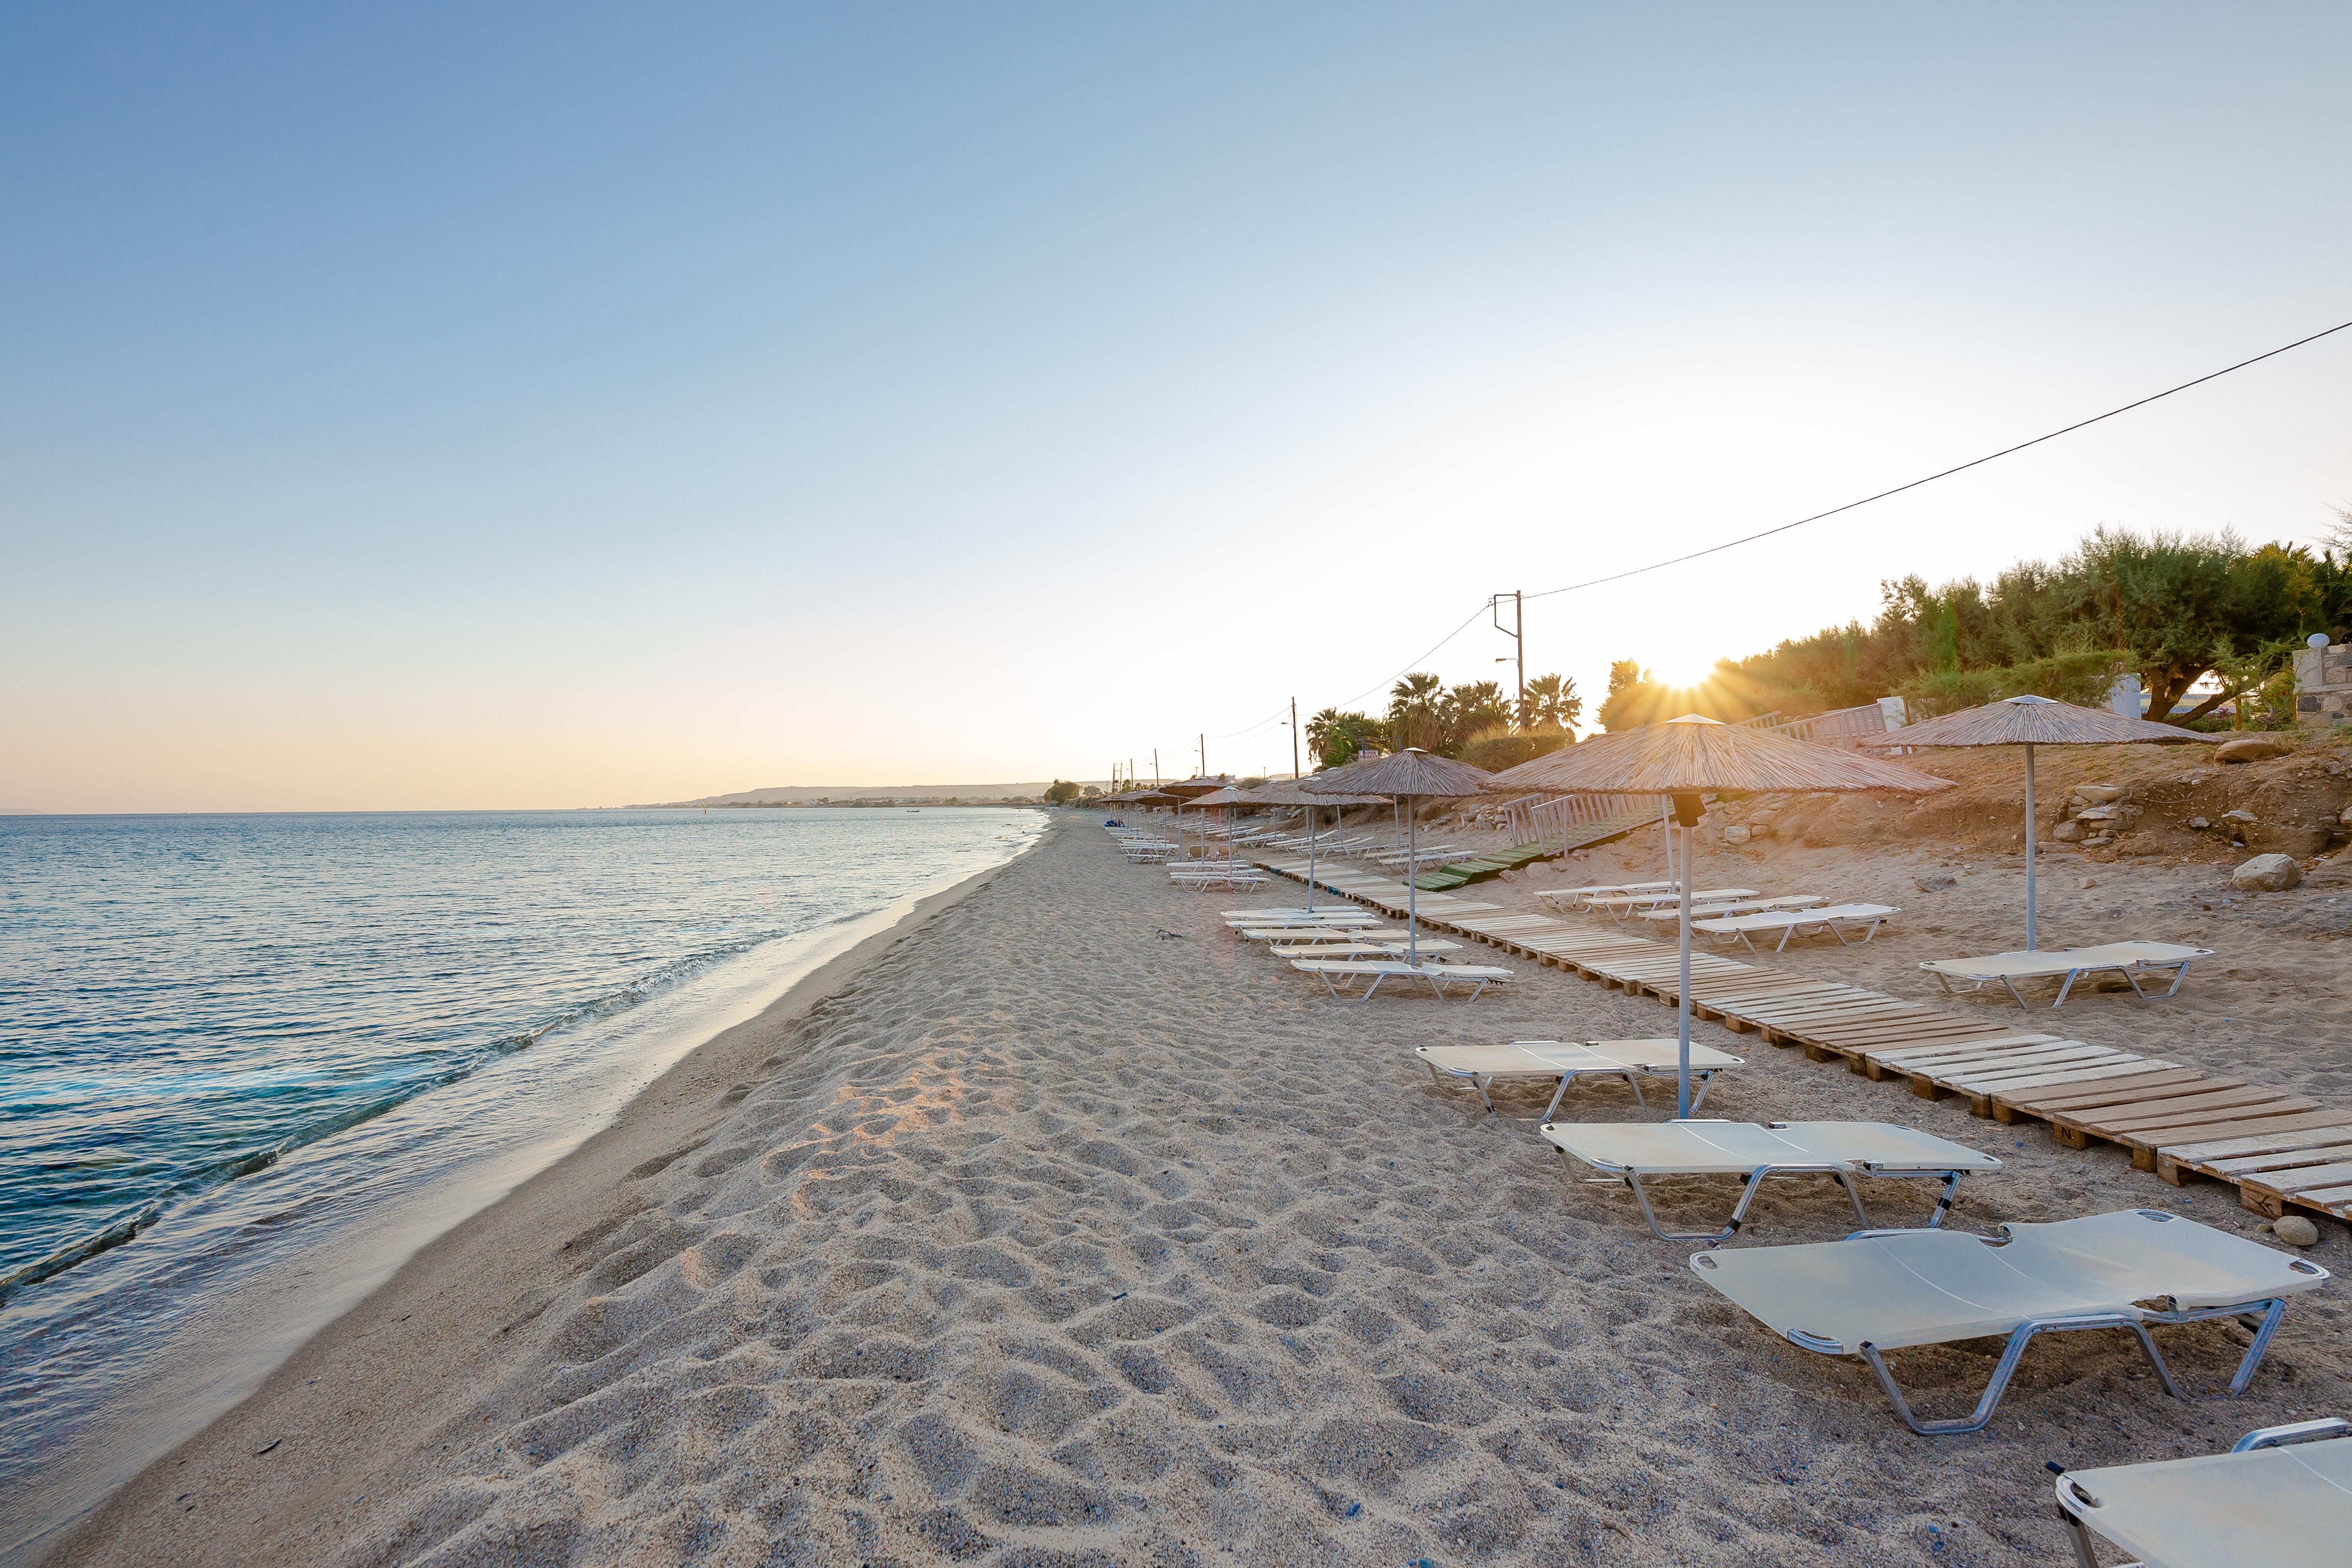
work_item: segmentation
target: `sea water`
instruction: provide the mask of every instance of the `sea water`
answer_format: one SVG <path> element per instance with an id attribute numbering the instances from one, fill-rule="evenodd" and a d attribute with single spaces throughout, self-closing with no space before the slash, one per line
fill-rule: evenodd
<path id="1" fill-rule="evenodd" d="M 1044 814 L 1018 808 L 772 808 L 677 811 L 0 818 L 0 1561 L 21 1555 L 243 1394 L 310 1331 L 356 1300 L 426 1240 L 576 1145 L 677 1058 L 930 893 L 1017 854 L 1044 827 Z"/>

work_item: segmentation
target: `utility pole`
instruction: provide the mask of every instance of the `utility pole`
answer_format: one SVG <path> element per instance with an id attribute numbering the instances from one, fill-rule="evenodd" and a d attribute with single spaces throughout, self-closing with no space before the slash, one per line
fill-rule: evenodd
<path id="1" fill-rule="evenodd" d="M 1205 742 L 1205 735 L 1202 731 L 1199 736 L 1200 756 L 1200 776 L 1204 778 L 1208 776 L 1208 772 L 1206 764 Z"/>
<path id="2" fill-rule="evenodd" d="M 1294 695 L 1290 701 L 1291 722 L 1290 726 L 1293 731 L 1294 755 L 1294 782 L 1301 775 L 1299 739 L 1296 700 Z"/>
<path id="3" fill-rule="evenodd" d="M 1517 707 L 1514 717 L 1520 728 L 1524 728 L 1526 680 L 1524 650 L 1523 595 L 1522 591 L 1513 591 L 1507 595 L 1497 593 L 1490 597 L 1490 611 L 1496 629 L 1505 631 L 1515 638 L 1517 667 Z M 1500 601 L 1507 596 L 1513 600 L 1515 616 L 1512 628 L 1502 628 L 1499 620 Z M 1495 662 L 1507 662 L 1503 658 Z"/>
<path id="4" fill-rule="evenodd" d="M 1162 782 L 1159 763 L 1157 751 L 1155 747 L 1151 752 L 1154 760 L 1155 780 L 1155 791 L 1159 790 Z"/>

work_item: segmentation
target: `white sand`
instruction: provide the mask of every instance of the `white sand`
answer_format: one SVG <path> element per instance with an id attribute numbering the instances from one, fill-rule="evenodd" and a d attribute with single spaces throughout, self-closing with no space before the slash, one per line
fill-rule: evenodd
<path id="1" fill-rule="evenodd" d="M 2297 1301 L 2247 1397 L 2188 1405 L 2166 1398 L 2122 1334 L 2039 1341 L 1989 1433 L 1932 1441 L 1903 1429 L 1864 1370 L 1772 1341 L 1689 1276 L 1686 1247 L 1655 1241 L 1620 1189 L 1569 1182 L 1530 1126 L 1542 1094 L 1499 1093 L 1500 1119 L 1428 1081 L 1412 1045 L 1667 1034 L 1668 1009 L 1521 962 L 1517 985 L 1468 1005 L 1407 994 L 1353 1006 L 1221 930 L 1219 908 L 1297 900 L 1286 882 L 1254 896 L 1178 891 L 1075 821 L 808 1013 L 749 1025 L 683 1064 L 615 1130 L 422 1256 L 236 1411 L 145 1474 L 67 1546 L 68 1563 L 2053 1563 L 2068 1560 L 2041 1461 L 2104 1465 L 2217 1449 L 2253 1426 L 2351 1409 L 2342 1284 Z M 1708 1103 L 1722 1117 L 1896 1119 L 2002 1155 L 2010 1167 L 1964 1191 L 1956 1225 L 2157 1205 L 2251 1234 L 2255 1221 L 2218 1184 L 2171 1190 L 2110 1149 L 2084 1153 L 1704 1025 L 1698 1038 L 1749 1058 Z M 2060 1016 L 2070 1032 L 2231 1066 L 2238 1037 L 2201 1037 L 2224 975 L 2190 979 L 2190 1008 L 2092 994 Z M 1741 1245 L 1830 1238 L 1852 1225 L 1835 1187 L 1792 1181 L 1771 1190 Z M 2252 1027 L 2246 1073 L 2345 1074 L 2352 1051 L 2277 1017 Z M 1848 851 L 1770 863 L 1770 886 L 1874 897 L 1907 868 Z M 1966 1405 L 1990 1367 L 1976 1347 L 1900 1355 L 1895 1368 L 1933 1414 Z M 1900 942 L 1786 960 L 1927 997 Z M 2235 1365 L 2236 1330 L 2159 1331 L 2184 1375 L 2210 1385 Z M 1982 945 L 1955 915 L 1977 892 L 1896 897 L 1941 952 Z M 1880 1224 L 1923 1217 L 1921 1183 L 1872 1188 Z M 1633 1116 L 1621 1087 L 1573 1093 L 1563 1116 Z M 2229 961 L 2297 973 L 2274 935 Z M 2346 1232 L 2331 1224 L 2312 1257 L 2346 1269 Z M 1486 886 L 1518 901 L 1553 876 Z M 1685 1212 L 1728 1207 L 1727 1183 Z"/>

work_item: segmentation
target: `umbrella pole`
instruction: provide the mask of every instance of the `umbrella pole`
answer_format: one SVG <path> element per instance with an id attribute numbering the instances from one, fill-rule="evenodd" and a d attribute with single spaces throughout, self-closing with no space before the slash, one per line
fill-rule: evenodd
<path id="1" fill-rule="evenodd" d="M 1311 914 L 1314 910 L 1316 885 L 1315 867 L 1316 850 L 1316 827 L 1313 805 L 1304 808 L 1309 844 L 1307 910 Z"/>
<path id="2" fill-rule="evenodd" d="M 1671 816 L 1671 802 L 1669 797 L 1662 797 L 1661 826 L 1664 842 L 1665 866 L 1667 877 L 1670 885 L 1676 881 L 1675 844 Z"/>
<path id="3" fill-rule="evenodd" d="M 1416 899 L 1417 869 L 1416 861 L 1417 841 L 1417 824 L 1413 816 L 1408 815 L 1406 821 L 1409 846 L 1406 863 L 1408 896 L 1408 965 L 1417 968 L 1417 914 Z"/>
<path id="4" fill-rule="evenodd" d="M 2036 949 L 2036 887 L 2035 873 L 2036 822 L 2034 800 L 2034 748 L 2029 742 L 2024 747 L 2025 765 L 2024 800 L 2025 804 L 2025 863 L 2027 906 L 2027 952 Z"/>
<path id="5" fill-rule="evenodd" d="M 1679 942 L 1677 1119 L 1686 1119 L 1690 1112 L 1690 1041 L 1692 1005 L 1690 988 L 1691 950 L 1692 878 L 1688 875 L 1692 856 L 1691 827 L 1685 826 L 1682 834 L 1682 868 L 1684 871 L 1679 892 Z"/>

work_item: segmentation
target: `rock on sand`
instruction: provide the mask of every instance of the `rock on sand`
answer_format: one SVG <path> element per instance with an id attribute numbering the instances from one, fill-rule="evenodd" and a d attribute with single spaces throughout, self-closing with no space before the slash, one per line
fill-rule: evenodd
<path id="1" fill-rule="evenodd" d="M 2286 855 L 2273 853 L 2256 856 L 2242 863 L 2233 871 L 2231 880 L 2233 888 L 2243 890 L 2285 890 L 2297 885 L 2302 879 L 2301 869 L 2294 858 Z"/>

